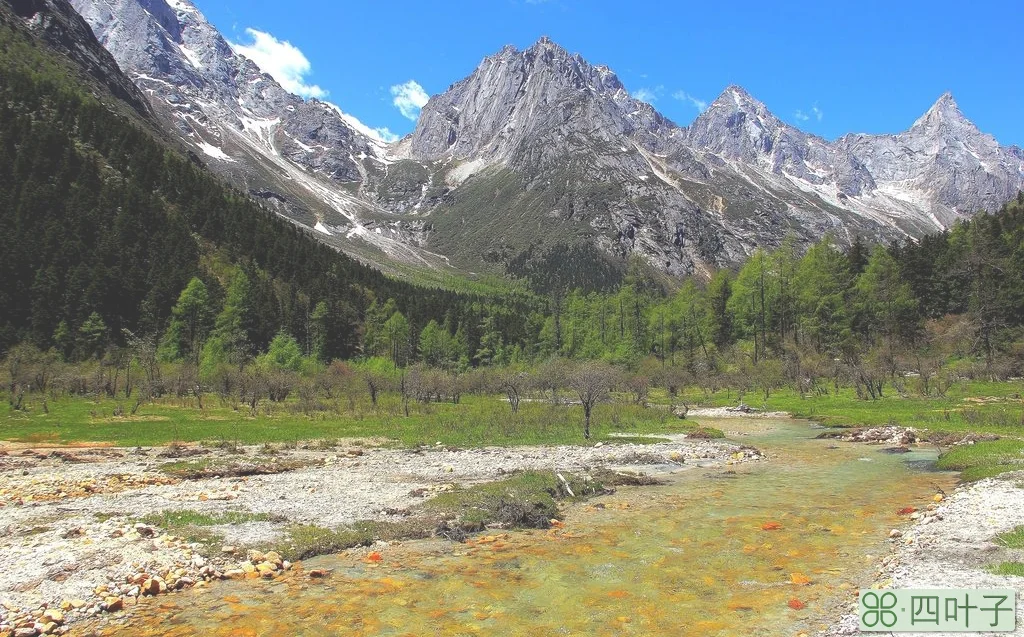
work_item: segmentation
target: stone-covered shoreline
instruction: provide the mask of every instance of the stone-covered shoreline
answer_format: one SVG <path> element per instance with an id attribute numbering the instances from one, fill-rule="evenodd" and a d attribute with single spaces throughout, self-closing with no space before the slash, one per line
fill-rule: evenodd
<path id="1" fill-rule="evenodd" d="M 0 546 L 5 563 L 0 572 L 0 637 L 64 634 L 79 622 L 124 610 L 141 596 L 166 594 L 228 578 L 270 578 L 295 567 L 277 553 L 260 551 L 280 540 L 289 525 L 308 524 L 334 528 L 363 520 L 401 520 L 409 509 L 454 486 L 493 481 L 523 470 L 586 472 L 615 467 L 661 471 L 739 462 L 760 458 L 758 452 L 725 440 L 687 440 L 681 434 L 653 444 L 450 449 L 439 446 L 399 449 L 352 442 L 334 449 L 269 449 L 261 447 L 227 450 L 186 447 L 132 449 L 107 447 L 47 448 L 6 445 L 0 448 Z M 175 536 L 140 519 L 160 512 L 184 510 L 210 516 L 237 512 L 253 520 L 211 527 L 220 540 L 214 547 Z"/>

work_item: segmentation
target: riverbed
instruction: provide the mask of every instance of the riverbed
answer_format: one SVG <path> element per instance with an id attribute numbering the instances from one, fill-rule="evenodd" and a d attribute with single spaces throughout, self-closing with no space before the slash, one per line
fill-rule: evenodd
<path id="1" fill-rule="evenodd" d="M 956 476 L 930 470 L 935 452 L 923 448 L 902 454 L 885 453 L 881 446 L 855 445 L 817 439 L 822 430 L 806 422 L 787 419 L 729 420 L 705 422 L 766 453 L 769 461 L 665 473 L 663 486 L 626 488 L 568 509 L 563 528 L 493 533 L 462 544 L 437 541 L 410 542 L 309 560 L 299 570 L 270 581 L 231 581 L 142 601 L 127 617 L 116 618 L 102 630 L 104 635 L 586 635 L 791 635 L 817 632 L 850 606 L 854 590 L 871 582 L 878 558 L 889 551 L 889 530 L 907 524 L 901 509 L 925 507 L 937 492 L 952 490 Z M 305 575 L 311 568 L 329 571 L 329 577 L 314 580 Z"/>

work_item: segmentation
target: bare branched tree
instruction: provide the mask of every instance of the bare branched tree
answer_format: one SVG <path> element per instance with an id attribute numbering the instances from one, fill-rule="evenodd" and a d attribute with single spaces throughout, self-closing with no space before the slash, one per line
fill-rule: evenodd
<path id="1" fill-rule="evenodd" d="M 507 396 L 512 413 L 514 414 L 518 412 L 519 404 L 522 396 L 529 382 L 529 376 L 526 372 L 510 370 L 501 377 L 499 384 L 502 390 Z"/>
<path id="2" fill-rule="evenodd" d="M 600 401 L 607 397 L 615 381 L 615 370 L 606 363 L 599 361 L 589 361 L 581 364 L 573 370 L 569 376 L 569 384 L 580 400 L 584 410 L 584 437 L 588 440 L 591 436 L 591 421 L 593 407 Z"/>

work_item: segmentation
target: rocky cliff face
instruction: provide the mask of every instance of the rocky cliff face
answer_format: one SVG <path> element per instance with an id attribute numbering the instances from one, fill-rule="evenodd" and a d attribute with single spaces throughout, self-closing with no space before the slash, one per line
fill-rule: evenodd
<path id="1" fill-rule="evenodd" d="M 352 128 L 334 108 L 315 100 L 307 102 L 283 89 L 273 78 L 262 73 L 254 63 L 234 53 L 229 44 L 190 2 L 181 0 L 71 0 L 73 4 L 121 66 L 152 99 L 185 137 L 192 137 L 199 150 L 216 162 L 238 161 L 220 147 L 223 135 L 233 133 L 233 141 L 247 143 L 259 153 L 284 154 L 297 164 L 336 181 L 360 181 L 359 155 L 374 156 L 380 146 Z"/>
<path id="2" fill-rule="evenodd" d="M 778 175 L 787 175 L 814 185 L 835 184 L 838 191 L 848 196 L 857 196 L 875 187 L 872 175 L 856 157 L 822 139 L 805 133 L 783 122 L 768 111 L 764 104 L 754 99 L 742 87 L 730 86 L 694 122 L 686 132 L 686 142 L 691 146 L 723 158 L 756 166 Z"/>
<path id="3" fill-rule="evenodd" d="M 385 267 L 391 259 L 436 265 L 444 260 L 418 248 L 425 238 L 421 222 L 398 223 L 371 198 L 357 195 L 371 175 L 387 172 L 386 146 L 357 120 L 329 103 L 290 94 L 248 59 L 235 53 L 229 44 L 189 0 L 71 0 L 74 6 L 124 71 L 145 94 L 160 120 L 211 168 L 293 221 L 316 231 L 319 238 L 364 259 Z"/>
<path id="4" fill-rule="evenodd" d="M 400 155 L 457 166 L 446 179 L 454 187 L 470 174 L 475 177 L 435 210 L 436 241 L 443 241 L 447 214 L 455 210 L 460 225 L 489 228 L 480 239 L 492 254 L 520 248 L 509 244 L 521 228 L 501 219 L 469 214 L 472 205 L 529 219 L 547 214 L 529 240 L 539 242 L 564 233 L 567 219 L 578 218 L 594 230 L 589 239 L 621 253 L 638 252 L 656 265 L 677 273 L 738 260 L 755 245 L 777 245 L 788 233 L 807 241 L 832 231 L 842 243 L 856 234 L 875 241 L 939 230 L 978 210 L 994 210 L 1024 186 L 1020 149 L 1005 149 L 966 120 L 946 95 L 906 133 L 894 136 L 849 136 L 833 143 L 782 122 L 739 86 L 729 86 L 689 128 L 678 127 L 645 104 L 631 98 L 614 74 L 544 40 L 521 52 L 509 46 L 485 60 L 472 74 L 426 104 L 415 132 L 397 147 Z M 501 202 L 479 198 L 483 177 L 507 183 L 511 174 L 521 178 L 522 194 L 513 187 L 486 188 L 502 192 Z M 550 192 L 562 178 L 570 185 L 547 197 L 529 196 L 539 186 Z"/>
<path id="5" fill-rule="evenodd" d="M 647 104 L 632 98 L 614 73 L 606 67 L 590 65 L 578 54 L 572 55 L 546 37 L 522 52 L 508 45 L 493 56 L 487 57 L 472 74 L 429 102 L 423 110 L 416 129 L 407 142 L 410 155 L 430 159 L 481 159 L 488 161 L 512 159 L 524 145 L 534 145 L 538 139 L 557 136 L 559 131 L 582 130 L 599 140 L 617 144 L 624 138 L 641 140 L 648 147 L 663 148 L 679 132 L 678 128 Z"/>
<path id="6" fill-rule="evenodd" d="M 523 51 L 508 46 L 484 60 L 472 74 L 426 104 L 415 131 L 396 146 L 395 155 L 440 166 L 437 176 L 450 190 L 431 212 L 432 244 L 461 263 L 506 261 L 533 247 L 549 248 L 560 242 L 588 241 L 620 256 L 639 251 L 660 268 L 679 274 L 692 272 L 706 264 L 730 261 L 742 257 L 744 246 L 670 181 L 692 175 L 706 176 L 706 170 L 683 144 L 684 131 L 646 104 L 631 97 L 611 69 L 590 64 L 545 38 Z"/>
<path id="7" fill-rule="evenodd" d="M 1024 168 L 1019 147 L 1001 147 L 992 136 L 983 133 L 961 113 L 951 94 L 946 93 L 906 132 L 895 135 L 846 135 L 835 144 L 861 159 L 874 177 L 880 190 L 914 204 L 943 225 L 949 225 L 958 217 L 980 211 L 993 211 L 1015 195 L 1022 188 Z"/>
<path id="8" fill-rule="evenodd" d="M 689 128 L 679 127 L 630 94 L 609 68 L 592 64 L 545 38 L 523 51 L 509 46 L 484 59 L 473 73 L 427 103 L 411 136 L 387 147 L 365 127 L 333 105 L 292 95 L 231 48 L 189 0 L 72 0 L 102 42 L 145 93 L 159 115 L 215 169 L 297 221 L 318 230 L 323 239 L 358 254 L 364 244 L 380 252 L 378 256 L 436 265 L 445 257 L 464 269 L 497 269 L 514 258 L 563 243 L 589 243 L 616 257 L 638 254 L 669 273 L 688 274 L 739 261 L 757 245 L 776 246 L 789 234 L 806 243 L 831 231 L 841 243 L 857 235 L 874 241 L 935 231 L 976 210 L 993 210 L 1024 186 L 1024 151 L 1003 147 L 973 126 L 946 95 L 907 132 L 892 136 L 849 135 L 833 143 L 786 125 L 740 87 L 729 86 Z"/>
<path id="9" fill-rule="evenodd" d="M 125 101 L 143 116 L 151 116 L 148 103 L 140 90 L 120 72 L 118 64 L 112 56 L 96 39 L 90 27 L 65 0 L 8 0 L 11 18 L 20 18 L 26 26 L 45 42 L 71 59 L 94 79 L 102 83 L 115 96 Z"/>

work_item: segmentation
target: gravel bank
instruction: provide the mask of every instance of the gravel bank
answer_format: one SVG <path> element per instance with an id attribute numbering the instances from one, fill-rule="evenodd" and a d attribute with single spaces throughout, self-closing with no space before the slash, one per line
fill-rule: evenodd
<path id="1" fill-rule="evenodd" d="M 235 511 L 273 515 L 275 520 L 210 527 L 230 544 L 257 547 L 278 537 L 288 525 L 299 522 L 334 528 L 363 519 L 400 519 L 407 509 L 456 484 L 470 484 L 498 479 L 509 473 L 528 469 L 577 472 L 626 466 L 655 472 L 749 460 L 759 456 L 731 442 L 664 436 L 670 441 L 653 444 L 608 444 L 592 447 L 557 446 L 466 449 L 425 448 L 398 449 L 352 446 L 330 450 L 284 450 L 265 457 L 259 448 L 248 448 L 240 455 L 215 450 L 180 459 L 167 457 L 167 449 L 73 448 L 7 448 L 0 450 L 0 550 L 5 560 L 0 572 L 0 635 L 62 634 L 79 619 L 119 609 L 147 591 L 159 593 L 228 577 L 269 576 L 290 566 L 279 559 L 237 551 L 224 553 L 165 534 L 163 529 L 138 524 L 139 518 L 155 512 L 184 509 L 211 514 Z M 241 459 L 249 466 L 277 463 L 299 468 L 267 475 L 231 475 L 186 479 L 167 474 L 165 464 L 172 462 L 213 462 L 216 467 Z"/>
<path id="2" fill-rule="evenodd" d="M 1024 578 L 990 574 L 986 567 L 1006 561 L 1024 561 L 1024 550 L 1007 548 L 995 543 L 996 536 L 1024 524 L 1024 471 L 961 486 L 943 501 L 918 515 L 916 522 L 908 529 L 895 531 L 890 539 L 892 550 L 879 564 L 876 585 L 882 588 L 1007 588 L 1024 591 Z M 858 635 L 856 612 L 842 616 L 841 620 L 823 634 L 831 636 Z M 1024 635 L 1024 600 L 1018 593 L 1016 630 L 1012 633 L 975 633 L 997 635 Z M 926 633 L 953 637 L 961 633 Z"/>

